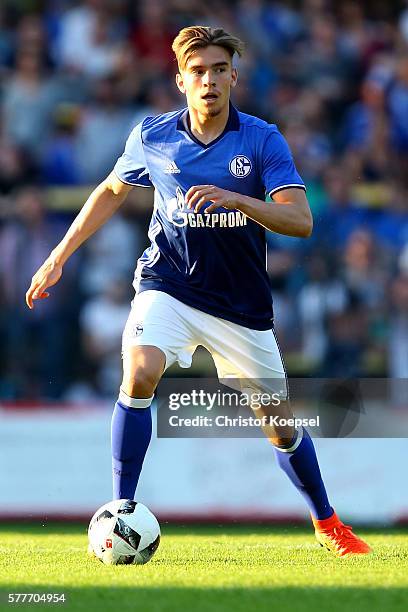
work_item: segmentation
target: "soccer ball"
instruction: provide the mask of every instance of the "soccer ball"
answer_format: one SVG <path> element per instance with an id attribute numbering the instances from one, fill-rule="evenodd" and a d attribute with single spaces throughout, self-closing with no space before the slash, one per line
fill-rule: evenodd
<path id="1" fill-rule="evenodd" d="M 144 504 L 127 499 L 110 501 L 97 510 L 91 519 L 88 530 L 89 548 L 99 560 L 108 565 L 125 564 L 146 564 L 152 557 L 160 544 L 160 527 L 156 518 Z"/>

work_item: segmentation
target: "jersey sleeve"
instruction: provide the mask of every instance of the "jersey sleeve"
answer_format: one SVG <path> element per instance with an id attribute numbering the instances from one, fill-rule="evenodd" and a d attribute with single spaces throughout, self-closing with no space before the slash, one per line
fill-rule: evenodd
<path id="1" fill-rule="evenodd" d="M 299 188 L 306 189 L 304 182 L 300 176 L 295 166 L 291 152 L 285 139 L 275 126 L 267 134 L 264 144 L 261 175 L 265 189 L 267 194 L 271 196 L 276 192 L 286 188 Z"/>
<path id="2" fill-rule="evenodd" d="M 134 186 L 151 187 L 153 186 L 150 179 L 145 156 L 142 137 L 142 130 L 143 122 L 134 127 L 127 140 L 123 154 L 119 157 L 114 167 L 114 171 L 118 178 L 123 182 Z"/>

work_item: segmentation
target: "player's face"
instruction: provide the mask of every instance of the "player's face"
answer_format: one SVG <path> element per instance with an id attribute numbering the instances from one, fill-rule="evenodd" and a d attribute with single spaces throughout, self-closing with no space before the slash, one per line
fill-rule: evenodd
<path id="1" fill-rule="evenodd" d="M 223 48 L 215 45 L 211 45 L 197 51 L 190 57 L 184 70 L 176 76 L 177 85 L 181 92 L 186 95 L 188 106 L 204 116 L 214 117 L 222 111 L 229 102 L 231 87 L 235 86 L 237 79 L 237 70 L 233 68 L 230 54 Z"/>

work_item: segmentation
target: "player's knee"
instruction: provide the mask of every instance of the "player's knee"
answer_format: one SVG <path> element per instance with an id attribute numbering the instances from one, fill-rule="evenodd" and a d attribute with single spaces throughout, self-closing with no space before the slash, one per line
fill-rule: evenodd
<path id="1" fill-rule="evenodd" d="M 161 376 L 157 369 L 148 366 L 144 364 L 141 364 L 134 367 L 132 373 L 127 374 L 123 379 L 122 385 L 121 385 L 126 394 L 134 398 L 144 398 L 151 397 L 154 393 Z"/>
<path id="2" fill-rule="evenodd" d="M 123 353 L 123 379 L 121 387 L 124 392 L 131 397 L 136 398 L 144 398 L 152 396 L 163 373 L 165 365 L 165 356 L 159 348 L 151 346 L 145 346 L 141 347 L 134 347 Z"/>

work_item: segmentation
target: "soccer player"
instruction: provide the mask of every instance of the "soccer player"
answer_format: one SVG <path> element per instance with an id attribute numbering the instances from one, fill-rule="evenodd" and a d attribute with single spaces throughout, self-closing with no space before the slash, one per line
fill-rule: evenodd
<path id="1" fill-rule="evenodd" d="M 151 244 L 138 261 L 134 283 L 136 293 L 123 335 L 123 379 L 112 417 L 112 442 L 114 498 L 133 498 L 151 436 L 151 405 L 156 387 L 165 370 L 177 361 L 183 368 L 190 365 L 195 348 L 201 344 L 211 352 L 220 379 L 286 380 L 284 366 L 273 328 L 272 300 L 265 264 L 265 229 L 286 235 L 308 238 L 312 230 L 312 219 L 303 182 L 296 169 L 287 144 L 276 126 L 238 111 L 230 102 L 231 89 L 237 85 L 237 70 L 233 63 L 234 54 L 242 55 L 243 42 L 219 28 L 195 26 L 182 29 L 172 44 L 179 70 L 176 76 L 177 87 L 186 96 L 187 108 L 145 119 L 134 128 L 112 172 L 92 193 L 62 240 L 35 274 L 26 295 L 27 306 L 33 308 L 34 300 L 49 297 L 48 288 L 59 281 L 64 264 L 74 251 L 115 213 L 133 186 L 154 187 L 154 206 L 149 231 Z M 328 500 L 311 438 L 306 429 L 275 428 L 268 437 L 274 447 L 279 465 L 303 496 L 309 508 L 318 541 L 339 556 L 368 553 L 371 549 L 339 520 Z M 289 402 L 283 400 L 278 408 L 280 417 L 290 415 Z M 270 195 L 273 202 L 265 202 L 265 193 Z"/>

